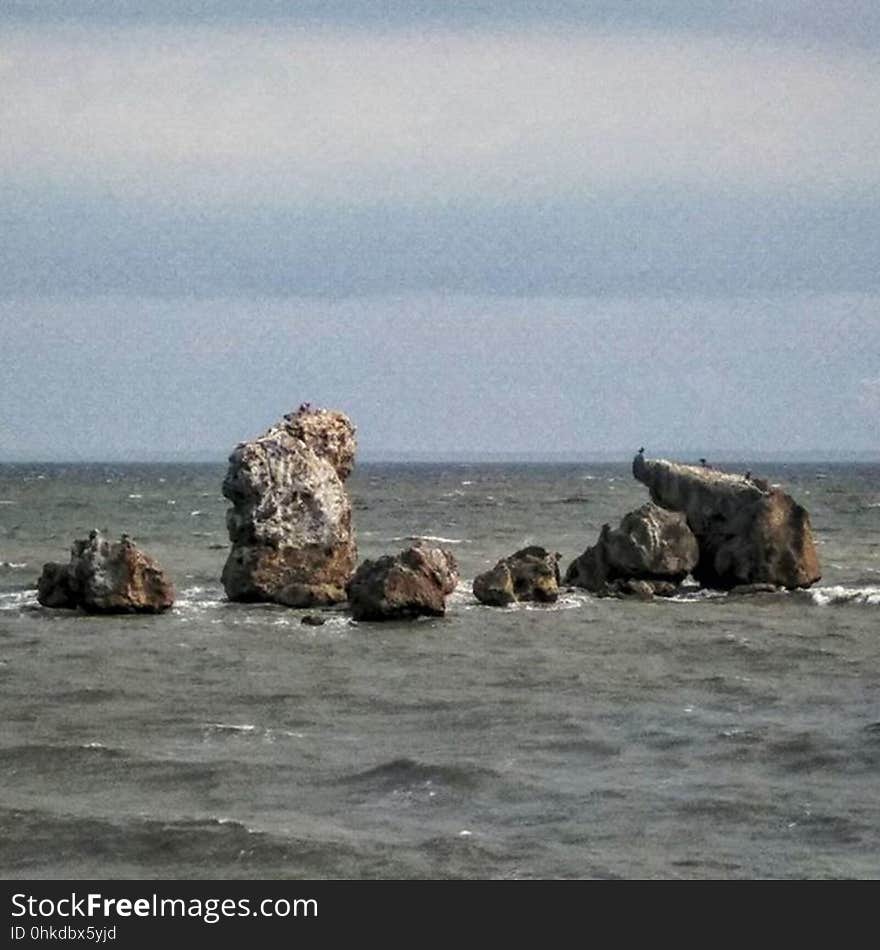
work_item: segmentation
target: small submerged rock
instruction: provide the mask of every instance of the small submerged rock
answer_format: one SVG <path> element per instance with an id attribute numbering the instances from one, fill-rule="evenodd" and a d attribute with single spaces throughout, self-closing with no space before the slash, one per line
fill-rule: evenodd
<path id="1" fill-rule="evenodd" d="M 326 622 L 325 618 L 317 615 L 311 615 L 311 614 L 303 617 L 300 624 L 311 626 L 320 626 L 325 624 Z"/>
<path id="2" fill-rule="evenodd" d="M 389 620 L 425 616 L 444 616 L 446 608 L 446 598 L 456 587 L 459 578 L 457 562 L 451 552 L 438 547 L 417 545 L 401 551 L 398 555 L 387 555 L 374 560 L 366 560 L 359 566 L 348 586 L 348 594 L 354 620 Z"/>
<path id="3" fill-rule="evenodd" d="M 560 576 L 558 564 L 560 555 L 538 546 L 530 546 L 498 561 L 494 567 L 476 577 L 473 583 L 473 595 L 482 603 L 492 606 L 505 606 L 522 601 L 554 602 L 558 599 Z"/>
<path id="4" fill-rule="evenodd" d="M 96 531 L 92 531 L 88 539 L 75 541 L 71 550 L 71 558 L 68 564 L 46 563 L 38 582 L 38 600 L 41 605 L 53 608 L 80 608 L 93 613 L 163 612 L 173 605 L 175 597 L 174 586 L 158 562 L 143 552 L 124 534 L 118 543 L 111 542 Z"/>

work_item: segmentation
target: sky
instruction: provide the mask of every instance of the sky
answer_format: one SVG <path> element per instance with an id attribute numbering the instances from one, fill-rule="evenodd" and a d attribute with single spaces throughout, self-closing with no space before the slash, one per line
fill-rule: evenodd
<path id="1" fill-rule="evenodd" d="M 486 455 L 625 457 L 641 444 L 670 455 L 841 457 L 880 453 L 880 11 L 874 0 L 744 2 L 508 0 L 504 2 L 196 0 L 5 0 L 0 10 L 0 460 L 218 459 L 304 400 L 350 413 L 365 457 Z"/>

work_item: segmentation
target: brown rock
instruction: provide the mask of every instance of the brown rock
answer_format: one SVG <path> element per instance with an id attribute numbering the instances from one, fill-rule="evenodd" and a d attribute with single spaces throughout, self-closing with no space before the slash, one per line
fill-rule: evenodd
<path id="1" fill-rule="evenodd" d="M 494 567 L 476 577 L 473 583 L 473 593 L 481 602 L 493 606 L 504 606 L 521 601 L 554 602 L 558 597 L 560 576 L 558 565 L 559 555 L 537 546 L 529 546 L 498 562 Z"/>
<path id="2" fill-rule="evenodd" d="M 446 607 L 446 597 L 454 590 L 458 580 L 458 570 L 456 560 L 450 552 L 437 547 L 415 546 L 394 555 L 365 561 L 359 566 L 348 587 L 348 595 L 353 615 L 356 620 L 384 620 L 416 617 L 420 615 L 444 616 Z"/>
<path id="3" fill-rule="evenodd" d="M 38 601 L 48 607 L 80 607 L 92 613 L 162 612 L 173 606 L 175 594 L 173 585 L 159 564 L 136 546 L 125 534 L 119 543 L 110 542 L 94 530 L 87 540 L 76 540 L 72 546 L 70 563 L 66 565 L 51 563 L 45 565 L 38 583 Z"/>

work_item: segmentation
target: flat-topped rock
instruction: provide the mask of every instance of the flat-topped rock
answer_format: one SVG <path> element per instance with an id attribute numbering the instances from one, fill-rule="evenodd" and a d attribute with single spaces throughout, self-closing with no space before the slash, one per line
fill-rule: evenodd
<path id="1" fill-rule="evenodd" d="M 327 605 L 343 601 L 357 558 L 350 501 L 343 483 L 352 470 L 356 446 L 354 427 L 344 413 L 302 406 L 253 441 L 240 444 L 232 453 L 222 490 L 233 506 L 227 511 L 227 527 L 232 547 L 221 577 L 228 597 L 237 601 L 267 601 L 298 607 Z"/>
<path id="2" fill-rule="evenodd" d="M 646 459 L 640 454 L 633 460 L 633 475 L 650 489 L 652 500 L 665 508 L 680 512 L 684 515 L 699 544 L 699 560 L 691 573 L 702 586 L 728 590 L 743 585 L 768 584 L 789 589 L 809 586 L 820 579 L 821 574 L 808 513 L 786 493 L 762 480 L 718 471 L 706 467 L 680 464 L 661 459 Z"/>
<path id="3" fill-rule="evenodd" d="M 174 586 L 157 561 L 146 554 L 125 535 L 117 542 L 112 542 L 93 530 L 88 539 L 74 541 L 69 564 L 46 563 L 38 582 L 38 602 L 44 606 L 56 608 L 80 608 L 93 613 L 159 613 L 173 606 L 175 595 Z"/>
<path id="4" fill-rule="evenodd" d="M 451 552 L 438 547 L 415 545 L 396 554 L 364 561 L 358 568 L 348 587 L 348 595 L 354 620 L 387 620 L 411 618 L 419 616 L 444 616 L 446 608 L 446 597 L 454 591 L 459 579 L 457 562 Z"/>

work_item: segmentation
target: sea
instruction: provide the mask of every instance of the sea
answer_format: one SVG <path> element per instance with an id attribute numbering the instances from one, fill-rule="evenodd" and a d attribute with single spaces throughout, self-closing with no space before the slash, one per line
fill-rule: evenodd
<path id="1" fill-rule="evenodd" d="M 539 544 L 562 553 L 562 567 L 596 540 L 601 527 L 648 500 L 626 464 L 360 464 L 349 482 L 361 558 L 402 550 L 415 538 L 432 538 L 455 554 L 463 577 L 442 619 L 356 624 L 343 607 L 326 611 L 324 626 L 303 625 L 304 610 L 226 602 L 219 578 L 228 548 L 221 484 L 226 465 L 0 465 L 0 874 L 3 878 L 344 879 L 877 878 L 880 874 L 880 465 L 759 463 L 742 460 L 725 465 L 779 483 L 810 511 L 823 569 L 822 580 L 809 591 L 739 596 L 688 589 L 672 600 L 614 601 L 567 589 L 553 606 L 482 607 L 470 593 L 473 576 L 525 545 Z M 160 616 L 94 616 L 39 607 L 35 583 L 45 560 L 67 560 L 70 543 L 96 527 L 116 536 L 125 530 L 172 574 L 179 595 L 174 609 Z"/>

